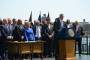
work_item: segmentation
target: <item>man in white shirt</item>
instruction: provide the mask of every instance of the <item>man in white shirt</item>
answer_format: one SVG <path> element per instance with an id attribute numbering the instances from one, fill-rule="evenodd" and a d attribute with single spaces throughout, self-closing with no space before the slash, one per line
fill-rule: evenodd
<path id="1" fill-rule="evenodd" d="M 40 25 L 40 21 L 38 19 L 36 22 L 36 26 L 34 28 L 35 40 L 37 41 L 41 40 L 41 36 L 42 28 Z"/>

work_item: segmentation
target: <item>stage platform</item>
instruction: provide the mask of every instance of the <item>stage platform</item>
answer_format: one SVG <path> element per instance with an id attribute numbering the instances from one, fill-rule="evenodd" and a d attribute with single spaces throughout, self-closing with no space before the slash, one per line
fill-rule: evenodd
<path id="1" fill-rule="evenodd" d="M 90 55 L 83 55 L 79 56 L 78 53 L 76 56 L 77 60 L 90 60 Z M 44 58 L 43 60 L 55 60 L 55 58 Z M 40 58 L 33 58 L 33 60 L 42 60 Z M 22 59 L 25 60 L 31 60 L 29 59 Z"/>

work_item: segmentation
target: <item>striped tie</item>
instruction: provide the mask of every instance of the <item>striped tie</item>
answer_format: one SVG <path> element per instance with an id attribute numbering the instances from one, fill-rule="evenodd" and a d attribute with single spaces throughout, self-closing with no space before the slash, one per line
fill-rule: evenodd
<path id="1" fill-rule="evenodd" d="M 76 33 L 78 31 L 78 27 L 76 27 Z"/>

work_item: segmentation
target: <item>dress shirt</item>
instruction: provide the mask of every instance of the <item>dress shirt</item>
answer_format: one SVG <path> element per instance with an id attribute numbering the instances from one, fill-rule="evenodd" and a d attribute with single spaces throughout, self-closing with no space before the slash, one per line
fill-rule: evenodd
<path id="1" fill-rule="evenodd" d="M 49 29 L 50 29 L 50 24 L 47 24 Z"/>
<path id="2" fill-rule="evenodd" d="M 67 24 L 67 28 L 70 28 L 70 24 Z"/>
<path id="3" fill-rule="evenodd" d="M 60 24 L 63 29 L 63 20 L 58 19 L 60 20 Z"/>
<path id="4" fill-rule="evenodd" d="M 40 38 L 41 36 L 41 26 L 36 26 L 36 33 L 35 37 L 36 37 Z"/>

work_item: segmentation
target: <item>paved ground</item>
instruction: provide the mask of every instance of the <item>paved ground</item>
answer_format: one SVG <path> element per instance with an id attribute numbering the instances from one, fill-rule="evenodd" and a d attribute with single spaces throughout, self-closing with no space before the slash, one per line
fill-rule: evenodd
<path id="1" fill-rule="evenodd" d="M 76 55 L 77 60 L 90 60 L 90 55 L 80 55 L 82 56 Z M 43 60 L 55 60 L 55 58 L 44 58 Z M 42 60 L 40 58 L 35 58 L 32 60 Z M 22 59 L 25 60 L 31 60 L 29 59 Z"/>
<path id="2" fill-rule="evenodd" d="M 90 60 L 90 55 L 83 55 L 79 56 L 78 53 L 76 56 L 77 60 Z M 43 60 L 55 60 L 55 58 L 43 58 Z M 39 58 L 33 58 L 33 60 L 42 60 Z M 22 59 L 25 60 L 31 60 L 29 59 Z M 17 60 L 19 59 L 14 59 Z"/>
<path id="3" fill-rule="evenodd" d="M 80 55 L 82 56 L 76 55 L 77 60 L 90 60 L 90 55 Z"/>

